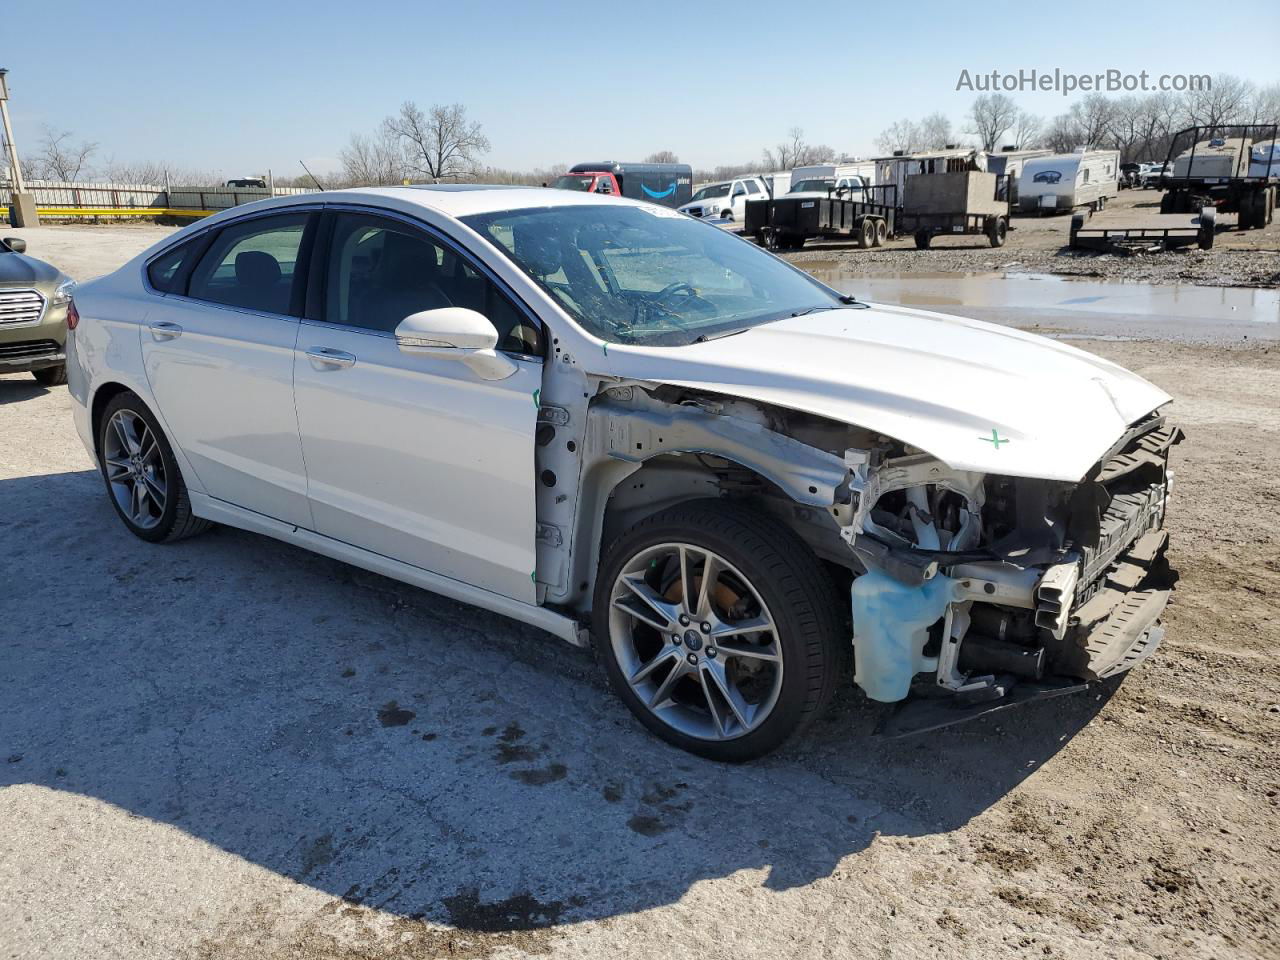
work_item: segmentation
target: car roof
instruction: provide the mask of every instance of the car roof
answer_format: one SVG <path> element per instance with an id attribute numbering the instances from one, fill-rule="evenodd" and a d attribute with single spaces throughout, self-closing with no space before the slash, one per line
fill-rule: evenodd
<path id="1" fill-rule="evenodd" d="M 542 207 L 602 204 L 620 204 L 634 205 L 639 202 L 619 197 L 558 189 L 512 185 L 463 184 L 441 184 L 359 188 L 326 191 L 322 194 L 312 193 L 277 199 L 271 203 L 314 203 L 318 201 L 370 202 L 373 198 L 393 199 L 429 208 L 455 218 L 478 214 Z"/>

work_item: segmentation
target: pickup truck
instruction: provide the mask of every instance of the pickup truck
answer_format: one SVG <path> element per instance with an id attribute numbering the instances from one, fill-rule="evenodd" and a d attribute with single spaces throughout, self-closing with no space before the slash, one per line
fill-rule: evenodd
<path id="1" fill-rule="evenodd" d="M 700 218 L 717 218 L 733 221 L 742 221 L 745 217 L 746 204 L 748 200 L 763 199 L 770 194 L 761 177 L 749 176 L 705 185 L 695 192 L 690 202 L 678 207 L 681 212 Z"/>

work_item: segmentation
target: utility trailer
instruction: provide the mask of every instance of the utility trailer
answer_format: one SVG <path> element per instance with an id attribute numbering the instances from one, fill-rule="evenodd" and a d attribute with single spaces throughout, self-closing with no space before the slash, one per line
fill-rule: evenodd
<path id="1" fill-rule="evenodd" d="M 842 199 L 839 191 L 832 189 L 825 198 L 808 194 L 801 196 L 776 196 L 771 199 L 747 201 L 743 233 L 769 249 L 792 250 L 801 248 L 809 238 L 854 238 L 861 248 L 878 247 L 897 234 L 896 186 L 864 187 L 864 200 Z"/>
<path id="2" fill-rule="evenodd" d="M 1237 212 L 1239 230 L 1260 229 L 1272 222 L 1280 180 L 1280 159 L 1275 148 L 1279 124 L 1196 126 L 1179 132 L 1172 139 L 1160 186 L 1165 192 L 1161 202 L 1161 213 L 1190 213 L 1205 207 L 1213 207 L 1220 212 Z"/>
<path id="3" fill-rule="evenodd" d="M 993 248 L 1003 246 L 1009 229 L 1011 182 L 1010 175 L 1000 175 L 974 170 L 906 176 L 903 206 L 898 217 L 898 231 L 904 234 L 913 234 L 917 249 L 928 249 L 935 236 L 985 235 Z"/>
<path id="4" fill-rule="evenodd" d="M 1215 207 L 1204 207 L 1198 216 L 1182 215 L 1147 215 L 1145 219 L 1128 222 L 1119 219 L 1109 220 L 1105 217 L 1090 218 L 1087 211 L 1075 212 L 1072 217 L 1069 244 L 1072 249 L 1086 249 L 1125 256 L 1143 253 L 1156 253 L 1194 244 L 1205 250 L 1212 248 L 1215 234 L 1216 212 Z"/>

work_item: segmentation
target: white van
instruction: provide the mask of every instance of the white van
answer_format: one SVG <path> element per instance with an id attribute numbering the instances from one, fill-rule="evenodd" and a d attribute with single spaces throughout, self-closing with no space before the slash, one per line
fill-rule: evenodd
<path id="1" fill-rule="evenodd" d="M 744 176 L 735 179 L 706 184 L 695 191 L 690 201 L 679 207 L 679 211 L 698 218 L 721 219 L 740 221 L 745 220 L 745 205 L 748 200 L 768 199 L 769 194 L 763 179 L 757 176 Z"/>
<path id="2" fill-rule="evenodd" d="M 1089 207 L 1095 210 L 1101 210 L 1108 200 L 1118 196 L 1119 152 L 1114 150 L 1078 150 L 1074 153 L 1052 155 L 1029 160 L 1024 164 L 1018 187 L 1019 208 L 1022 213 L 1069 212 L 1078 207 Z"/>

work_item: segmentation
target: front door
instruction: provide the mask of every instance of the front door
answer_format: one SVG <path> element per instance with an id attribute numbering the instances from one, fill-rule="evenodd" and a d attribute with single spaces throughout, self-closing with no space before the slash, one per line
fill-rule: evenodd
<path id="1" fill-rule="evenodd" d="M 157 297 L 141 331 L 144 367 L 172 442 L 183 450 L 200 484 L 210 496 L 297 526 L 312 526 L 293 396 L 293 352 L 299 329 L 300 297 L 306 280 L 298 266 L 309 228 L 318 215 L 302 211 L 246 219 L 226 225 L 212 238 L 180 289 Z"/>
<path id="2" fill-rule="evenodd" d="M 522 601 L 534 602 L 535 536 L 534 443 L 542 348 L 539 326 L 487 274 L 421 227 L 379 214 L 350 211 L 330 214 L 325 246 L 313 261 L 324 277 L 313 293 L 317 318 L 303 321 L 294 361 L 295 396 L 308 476 L 308 491 L 318 533 Z M 484 381 L 460 360 L 400 352 L 392 331 L 410 313 L 446 306 L 468 307 L 486 315 L 499 331 L 499 346 L 515 360 L 518 371 L 505 380 Z"/>

